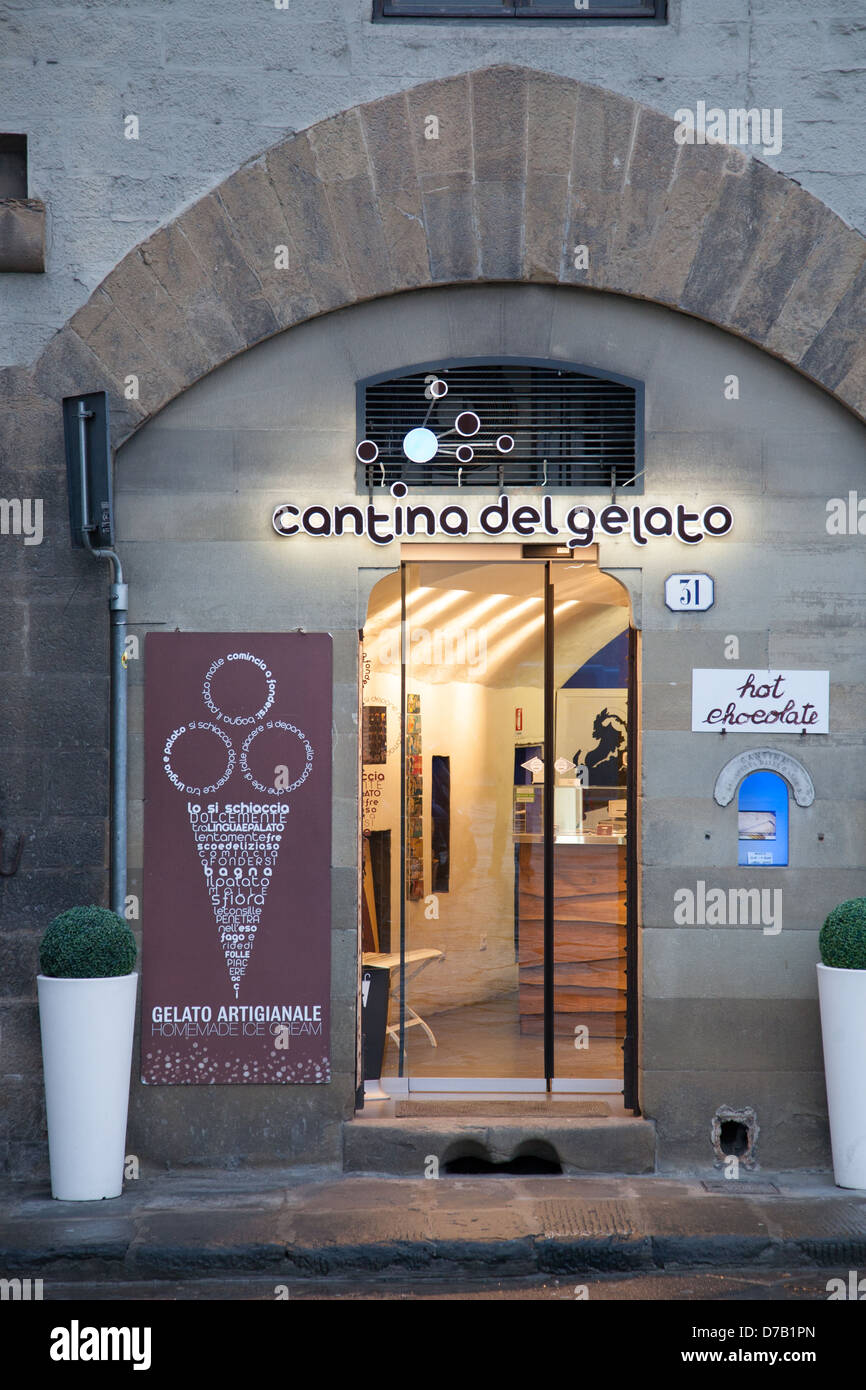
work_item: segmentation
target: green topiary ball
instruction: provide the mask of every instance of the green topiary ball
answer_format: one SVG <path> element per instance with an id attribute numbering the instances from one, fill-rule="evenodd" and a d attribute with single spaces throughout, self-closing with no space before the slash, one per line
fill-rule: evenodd
<path id="1" fill-rule="evenodd" d="M 124 921 L 114 911 L 96 906 L 85 906 L 68 909 L 57 916 L 47 928 L 41 942 L 39 959 L 41 973 L 45 976 L 60 978 L 104 978 L 128 975 L 133 971 L 137 952 L 134 936 Z"/>
<path id="2" fill-rule="evenodd" d="M 866 970 L 866 897 L 859 897 L 842 903 L 829 913 L 819 935 L 819 947 L 822 963 L 826 966 L 843 969 Z"/>

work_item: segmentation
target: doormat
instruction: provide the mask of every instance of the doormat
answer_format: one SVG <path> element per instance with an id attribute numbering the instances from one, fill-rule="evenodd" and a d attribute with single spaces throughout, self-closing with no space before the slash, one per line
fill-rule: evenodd
<path id="1" fill-rule="evenodd" d="M 610 1106 L 604 1101 L 571 1102 L 519 1101 L 474 1101 L 470 1100 L 448 1101 L 401 1100 L 396 1102 L 395 1113 L 396 1118 L 437 1117 L 491 1117 L 518 1118 L 525 1115 L 542 1115 L 551 1119 L 610 1117 Z"/>

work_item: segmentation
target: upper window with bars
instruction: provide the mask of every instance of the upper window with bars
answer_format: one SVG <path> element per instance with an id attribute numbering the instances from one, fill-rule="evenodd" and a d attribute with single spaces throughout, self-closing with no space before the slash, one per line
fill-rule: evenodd
<path id="1" fill-rule="evenodd" d="M 643 491 L 643 382 L 574 364 L 539 360 L 482 358 L 416 365 L 400 373 L 375 376 L 357 384 L 358 490 L 387 489 L 399 481 L 416 488 L 539 488 L 575 491 Z"/>
<path id="2" fill-rule="evenodd" d="M 666 17 L 666 0 L 374 0 L 373 19 L 441 19 L 531 20 L 638 21 L 664 22 Z"/>

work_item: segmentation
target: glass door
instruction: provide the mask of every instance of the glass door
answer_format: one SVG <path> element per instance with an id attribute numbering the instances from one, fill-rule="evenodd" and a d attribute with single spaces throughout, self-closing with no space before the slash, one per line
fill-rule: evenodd
<path id="1" fill-rule="evenodd" d="M 622 822 L 627 714 L 621 650 L 628 644 L 628 602 L 623 590 L 589 563 L 482 562 L 410 562 L 374 590 L 364 636 L 363 757 L 364 881 L 364 962 L 390 969 L 391 992 L 383 1075 L 411 1091 L 621 1090 L 625 925 L 625 836 Z"/>

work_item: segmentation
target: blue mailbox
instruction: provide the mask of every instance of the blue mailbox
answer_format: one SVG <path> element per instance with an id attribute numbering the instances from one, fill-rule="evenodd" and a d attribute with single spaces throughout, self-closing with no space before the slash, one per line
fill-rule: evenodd
<path id="1" fill-rule="evenodd" d="M 756 771 L 746 776 L 740 785 L 738 799 L 739 865 L 752 867 L 761 866 L 783 866 L 788 864 L 788 785 L 782 777 L 771 771 Z"/>

